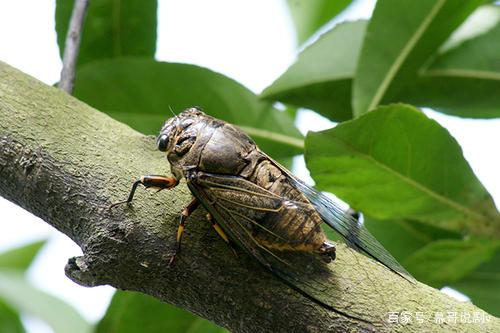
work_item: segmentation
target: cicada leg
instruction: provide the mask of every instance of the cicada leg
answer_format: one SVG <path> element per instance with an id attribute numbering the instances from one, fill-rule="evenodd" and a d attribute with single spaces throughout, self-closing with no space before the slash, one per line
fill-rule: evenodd
<path id="1" fill-rule="evenodd" d="M 142 176 L 137 180 L 133 183 L 132 188 L 127 199 L 125 201 L 121 201 L 113 204 L 108 207 L 111 208 L 121 204 L 129 204 L 133 199 L 136 190 L 139 184 L 141 184 L 146 188 L 155 188 L 159 191 L 166 189 L 171 189 L 178 185 L 179 181 L 174 177 L 163 176 L 157 175 L 145 175 L 147 176 Z"/>
<path id="2" fill-rule="evenodd" d="M 228 237 L 221 227 L 220 226 L 214 219 L 212 215 L 213 214 L 207 213 L 206 217 L 209 222 L 210 222 L 217 233 L 229 246 L 233 252 L 233 253 L 236 257 L 238 256 L 235 247 L 233 243 Z"/>
<path id="3" fill-rule="evenodd" d="M 194 211 L 199 205 L 199 201 L 195 198 L 193 198 L 189 204 L 182 211 L 180 216 L 176 239 L 176 249 L 169 262 L 169 266 L 171 266 L 174 262 L 176 257 L 180 251 L 181 247 L 181 242 L 185 227 L 185 223 L 187 219 Z"/>

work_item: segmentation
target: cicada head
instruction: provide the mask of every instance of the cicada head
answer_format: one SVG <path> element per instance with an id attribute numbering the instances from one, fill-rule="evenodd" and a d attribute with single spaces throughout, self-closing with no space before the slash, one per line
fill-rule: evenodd
<path id="1" fill-rule="evenodd" d="M 172 166 L 180 169 L 184 169 L 197 160 L 196 155 L 201 153 L 201 149 L 197 152 L 196 145 L 196 141 L 204 127 L 207 117 L 198 107 L 192 107 L 169 119 L 163 126 L 157 139 L 157 146 L 159 150 L 167 153 L 167 157 Z"/>
<path id="2" fill-rule="evenodd" d="M 173 150 L 178 140 L 182 135 L 186 129 L 190 127 L 199 117 L 204 114 L 199 108 L 194 107 L 188 109 L 166 121 L 166 122 L 160 131 L 160 133 L 157 139 L 157 146 L 160 151 L 169 152 Z M 189 141 L 187 137 L 182 141 Z"/>

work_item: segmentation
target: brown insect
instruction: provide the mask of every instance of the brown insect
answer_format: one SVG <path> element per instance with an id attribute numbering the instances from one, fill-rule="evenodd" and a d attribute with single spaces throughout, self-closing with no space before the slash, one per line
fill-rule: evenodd
<path id="1" fill-rule="evenodd" d="M 235 126 L 207 115 L 197 108 L 189 108 L 166 122 L 161 130 L 157 140 L 158 149 L 167 153 L 173 176 L 142 176 L 134 183 L 128 199 L 122 203 L 130 203 L 139 184 L 147 188 L 172 189 L 184 177 L 194 198 L 182 212 L 177 234 L 177 253 L 180 248 L 181 240 L 187 218 L 201 203 L 208 212 L 208 218 L 219 235 L 229 244 L 235 243 L 277 276 L 307 296 L 324 305 L 329 306 L 321 295 L 321 266 L 316 258 L 321 258 L 323 263 L 335 259 L 335 246 L 327 238 L 321 227 L 324 222 L 340 234 L 350 246 L 368 255 L 395 272 L 410 280 L 410 276 L 397 262 L 356 219 L 343 211 L 326 196 L 305 184 L 260 150 L 251 138 Z"/>

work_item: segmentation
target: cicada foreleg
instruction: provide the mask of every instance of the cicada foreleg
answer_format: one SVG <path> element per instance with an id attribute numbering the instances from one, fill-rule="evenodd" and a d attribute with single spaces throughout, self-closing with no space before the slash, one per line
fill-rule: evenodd
<path id="1" fill-rule="evenodd" d="M 173 264 L 175 260 L 176 257 L 180 251 L 181 247 L 181 242 L 185 227 L 185 224 L 187 219 L 196 209 L 199 205 L 199 201 L 195 198 L 193 198 L 189 204 L 182 211 L 180 216 L 176 239 L 176 248 L 174 253 L 170 259 L 169 264 L 169 266 Z"/>
<path id="2" fill-rule="evenodd" d="M 136 190 L 139 185 L 143 185 L 146 189 L 150 188 L 154 188 L 160 191 L 164 189 L 171 189 L 178 185 L 179 181 L 174 177 L 163 176 L 157 175 L 145 175 L 147 176 L 142 176 L 137 180 L 133 183 L 132 188 L 127 199 L 113 204 L 108 208 L 111 208 L 121 204 L 129 204 L 133 199 Z"/>

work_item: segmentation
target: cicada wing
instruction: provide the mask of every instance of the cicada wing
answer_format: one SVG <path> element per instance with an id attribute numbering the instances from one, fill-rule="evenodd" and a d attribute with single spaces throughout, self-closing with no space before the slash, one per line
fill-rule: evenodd
<path id="1" fill-rule="evenodd" d="M 251 221 L 253 215 L 263 212 L 271 213 L 279 207 L 279 214 L 288 209 L 296 209 L 298 214 L 310 214 L 307 209 L 315 209 L 311 206 L 305 206 L 297 202 L 296 205 L 283 205 L 283 200 L 288 201 L 241 177 L 203 174 L 203 177 L 190 180 L 188 185 L 192 192 L 213 216 L 232 240 L 274 274 L 283 280 L 290 286 L 304 295 L 318 303 L 330 308 L 334 306 L 328 303 L 338 295 L 331 295 L 324 291 L 331 290 L 325 286 L 332 284 L 331 272 L 323 261 L 312 253 L 292 251 L 286 251 L 265 247 L 255 238 L 252 229 L 259 228 L 258 221 Z"/>
<path id="2" fill-rule="evenodd" d="M 409 281 L 414 282 L 415 280 L 381 244 L 376 239 L 366 228 L 362 223 L 342 209 L 327 196 L 293 176 L 290 175 L 294 182 L 296 187 L 305 195 L 321 216 L 325 223 L 336 231 L 346 241 L 347 245 L 360 252 L 364 253 L 382 264 L 391 270 Z"/>
<path id="3" fill-rule="evenodd" d="M 366 228 L 362 223 L 346 212 L 328 197 L 314 188 L 306 184 L 301 180 L 296 177 L 288 170 L 264 153 L 260 152 L 265 156 L 278 168 L 283 172 L 299 191 L 301 191 L 316 209 L 325 223 L 338 233 L 345 241 L 347 245 L 357 251 L 365 254 L 372 258 L 412 283 L 416 281 L 381 244 L 377 240 Z"/>

